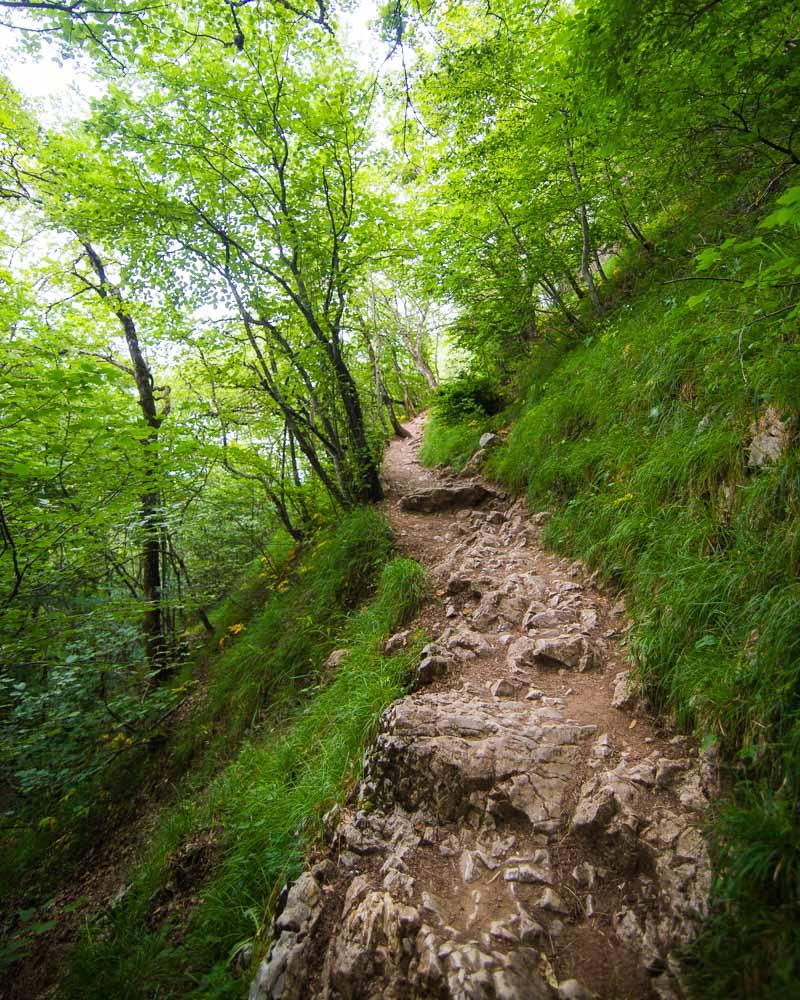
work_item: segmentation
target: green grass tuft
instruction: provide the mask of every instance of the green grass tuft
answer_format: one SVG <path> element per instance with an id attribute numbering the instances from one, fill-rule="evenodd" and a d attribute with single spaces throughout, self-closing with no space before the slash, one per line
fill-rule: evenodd
<path id="1" fill-rule="evenodd" d="M 435 467 L 447 464 L 460 471 L 477 449 L 480 436 L 485 432 L 487 421 L 472 417 L 462 423 L 448 426 L 438 416 L 433 416 L 428 422 L 419 458 L 426 467 Z"/>

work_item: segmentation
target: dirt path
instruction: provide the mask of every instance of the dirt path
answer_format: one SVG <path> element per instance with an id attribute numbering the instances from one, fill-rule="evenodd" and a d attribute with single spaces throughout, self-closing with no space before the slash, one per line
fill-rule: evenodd
<path id="1" fill-rule="evenodd" d="M 415 692 L 388 708 L 370 753 L 356 804 L 329 818 L 330 852 L 294 884 L 275 923 L 276 940 L 253 985 L 250 998 L 355 997 L 642 998 L 682 996 L 675 951 L 691 937 L 705 904 L 710 879 L 707 852 L 696 826 L 715 789 L 714 768 L 683 739 L 659 730 L 627 692 L 624 607 L 599 591 L 581 565 L 558 559 L 540 546 L 538 524 L 544 521 L 478 480 L 448 479 L 419 465 L 417 454 L 424 421 L 420 417 L 408 425 L 412 438 L 391 443 L 385 460 L 386 510 L 401 550 L 429 566 L 437 593 L 414 624 L 433 637 L 417 669 Z M 408 640 L 403 633 L 389 641 L 390 651 Z"/>

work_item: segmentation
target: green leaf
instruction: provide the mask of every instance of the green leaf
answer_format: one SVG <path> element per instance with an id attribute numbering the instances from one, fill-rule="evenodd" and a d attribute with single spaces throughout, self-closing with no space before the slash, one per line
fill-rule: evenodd
<path id="1" fill-rule="evenodd" d="M 699 305 L 708 300 L 711 294 L 711 289 L 689 296 L 686 301 L 686 306 L 691 309 L 695 308 Z"/>

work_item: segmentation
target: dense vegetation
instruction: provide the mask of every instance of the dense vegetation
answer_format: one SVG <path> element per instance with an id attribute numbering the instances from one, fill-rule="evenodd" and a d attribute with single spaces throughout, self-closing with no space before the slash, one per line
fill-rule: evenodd
<path id="1" fill-rule="evenodd" d="M 439 360 L 463 373 L 439 388 L 423 454 L 430 463 L 464 464 L 489 426 L 506 436 L 487 469 L 551 514 L 548 542 L 585 559 L 625 590 L 637 624 L 632 645 L 651 704 L 720 752 L 731 790 L 713 825 L 718 875 L 712 917 L 688 963 L 699 996 L 789 995 L 800 977 L 800 715 L 798 451 L 800 272 L 800 14 L 789 0 L 552 0 L 419 6 L 392 0 L 373 15 L 374 68 L 352 51 L 352 14 L 333 5 L 279 2 L 63 4 L 0 2 L 20 44 L 90 61 L 98 95 L 80 120 L 50 124 L 0 77 L 0 794 L 3 816 L 2 872 L 12 899 L 1 961 L 9 966 L 51 932 L 58 878 L 145 807 L 159 816 L 157 838 L 132 867 L 127 895 L 91 925 L 61 980 L 67 996 L 238 995 L 235 953 L 263 931 L 272 892 L 318 830 L 322 811 L 346 792 L 377 712 L 402 689 L 407 657 L 382 658 L 379 640 L 410 614 L 424 589 L 418 566 L 393 558 L 386 526 L 365 504 L 380 499 L 379 460 L 386 438 L 437 389 Z M 319 672 L 334 644 L 351 651 L 333 678 Z M 197 892 L 175 893 L 182 864 L 194 864 Z"/>

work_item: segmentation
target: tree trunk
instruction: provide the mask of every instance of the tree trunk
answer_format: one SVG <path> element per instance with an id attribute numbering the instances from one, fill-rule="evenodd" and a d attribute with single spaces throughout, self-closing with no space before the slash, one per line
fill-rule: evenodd
<path id="1" fill-rule="evenodd" d="M 132 371 L 143 416 L 151 431 L 142 443 L 144 451 L 144 477 L 150 488 L 143 493 L 141 500 L 141 525 L 143 537 L 141 552 L 142 576 L 142 596 L 144 603 L 142 630 L 145 653 L 149 666 L 157 681 L 162 681 L 170 672 L 167 666 L 167 645 L 162 604 L 163 567 L 162 562 L 162 527 L 160 523 L 162 508 L 160 493 L 154 483 L 158 473 L 158 448 L 159 430 L 164 416 L 158 416 L 153 376 L 143 356 L 133 318 L 126 310 L 119 290 L 108 280 L 102 260 L 89 242 L 84 240 L 83 244 L 90 264 L 99 282 L 93 289 L 103 298 L 112 298 L 114 312 L 122 327 L 132 366 Z"/>
<path id="2" fill-rule="evenodd" d="M 378 502 L 383 499 L 383 490 L 381 485 L 377 466 L 372 455 L 367 441 L 360 399 L 354 379 L 341 354 L 338 338 L 335 333 L 330 342 L 329 355 L 340 396 L 344 409 L 355 462 L 354 475 L 355 479 L 353 495 L 357 503 Z"/>
<path id="3" fill-rule="evenodd" d="M 612 175 L 610 168 L 606 164 L 606 174 L 609 184 L 622 215 L 623 223 L 634 238 L 650 253 L 653 249 L 653 244 L 647 239 L 638 225 L 631 217 L 619 183 Z"/>
<path id="4" fill-rule="evenodd" d="M 598 316 L 603 314 L 603 309 L 591 271 L 590 263 L 591 255 L 591 244 L 587 205 L 583 195 L 582 188 L 576 165 L 571 150 L 569 141 L 567 141 L 568 163 L 569 172 L 577 195 L 580 200 L 579 216 L 580 220 L 582 249 L 581 256 L 581 273 L 595 312 Z"/>
<path id="5" fill-rule="evenodd" d="M 609 280 L 603 268 L 599 253 L 597 249 L 593 247 L 593 256 L 596 268 L 603 282 L 607 284 Z"/>
<path id="6" fill-rule="evenodd" d="M 388 393 L 384 393 L 384 400 L 392 427 L 395 435 L 403 439 L 412 437 L 410 432 L 406 430 L 398 420 L 394 407 L 394 401 Z"/>
<path id="7" fill-rule="evenodd" d="M 361 326 L 361 330 L 367 350 L 373 375 L 373 379 L 377 410 L 378 415 L 383 431 L 388 432 L 384 411 L 384 389 L 379 364 L 378 354 L 375 349 L 368 329 L 366 324 L 362 319 Z"/>
<path id="8" fill-rule="evenodd" d="M 431 390 L 435 390 L 437 386 L 437 381 L 424 356 L 422 342 L 424 332 L 423 325 L 425 320 L 423 315 L 413 337 L 402 320 L 399 325 L 401 338 L 418 371 L 423 377 Z M 409 322 L 407 312 L 404 321 Z"/>
<path id="9" fill-rule="evenodd" d="M 402 370 L 400 366 L 394 344 L 390 343 L 390 353 L 392 360 L 393 367 L 403 394 L 403 406 L 407 419 L 413 418 L 416 414 L 416 408 L 407 384 L 404 380 Z"/>
<path id="10" fill-rule="evenodd" d="M 579 300 L 583 299 L 585 297 L 585 293 L 569 270 L 567 270 L 566 277 L 569 284 L 577 296 Z"/>
<path id="11" fill-rule="evenodd" d="M 552 280 L 546 275 L 542 275 L 541 279 L 541 283 L 546 293 L 562 312 L 570 324 L 575 327 L 581 329 L 582 325 L 578 318 L 569 308 Z"/>
<path id="12" fill-rule="evenodd" d="M 424 357 L 420 345 L 417 344 L 410 348 L 410 353 L 420 374 L 424 377 L 430 389 L 435 390 L 437 387 L 437 381 L 435 376 Z"/>

